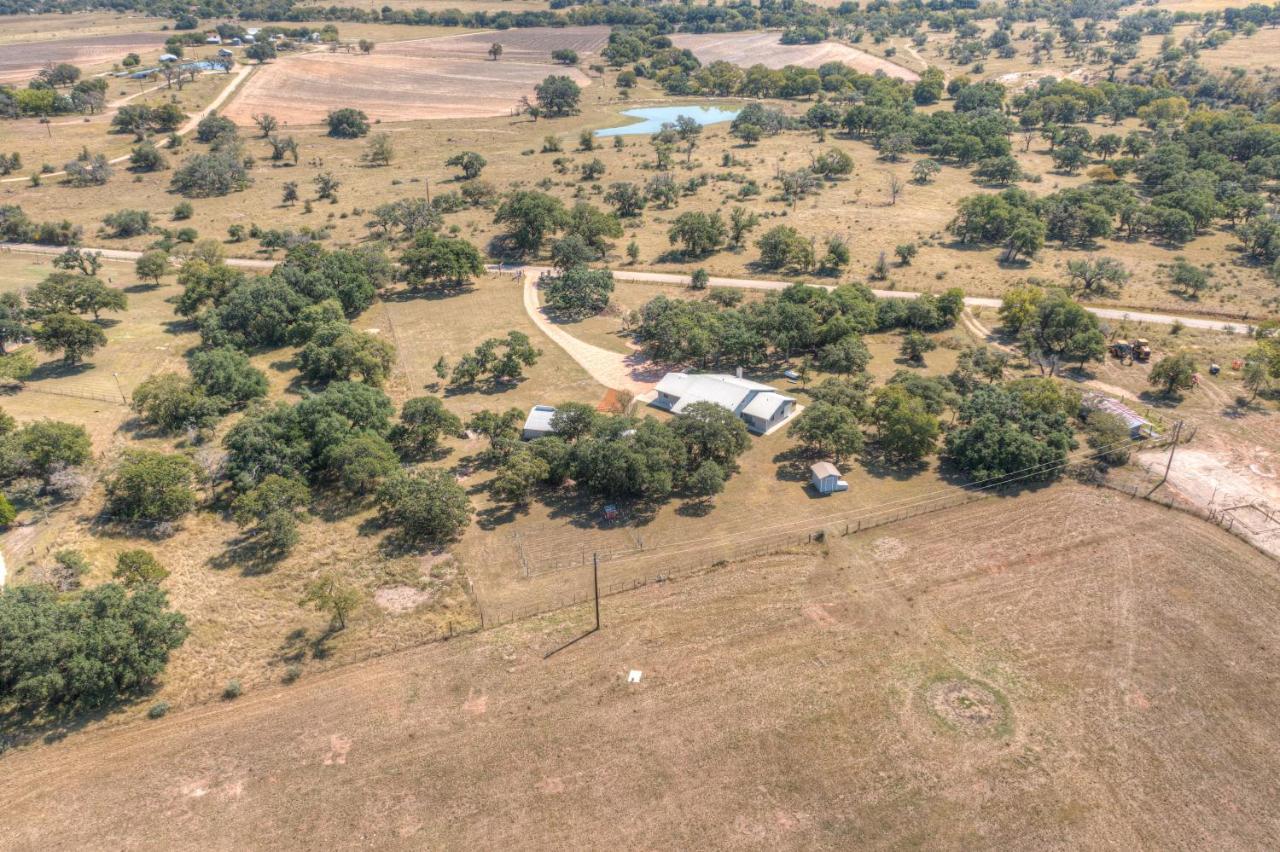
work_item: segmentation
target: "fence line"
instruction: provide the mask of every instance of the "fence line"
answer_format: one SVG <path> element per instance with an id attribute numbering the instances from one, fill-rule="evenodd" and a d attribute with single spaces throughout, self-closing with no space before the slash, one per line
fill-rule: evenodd
<path id="1" fill-rule="evenodd" d="M 996 491 L 962 492 L 922 505 L 910 505 L 896 509 L 858 513 L 852 512 L 845 517 L 817 519 L 809 530 L 780 533 L 756 537 L 733 545 L 703 545 L 683 549 L 678 546 L 666 546 L 601 560 L 601 564 L 618 572 L 636 568 L 635 575 L 601 583 L 600 596 L 606 597 L 657 583 L 686 578 L 706 570 L 715 569 L 734 561 L 786 552 L 823 542 L 828 535 L 846 536 L 920 516 L 958 507 L 997 495 Z M 589 592 L 582 591 L 509 608 L 487 608 L 480 604 L 482 626 L 487 629 L 583 604 L 592 600 Z M 659 569 L 648 563 L 653 561 L 668 563 Z M 672 567 L 669 560 L 679 559 L 679 567 Z"/>
<path id="2" fill-rule="evenodd" d="M 122 406 L 128 405 L 126 401 L 122 399 L 119 393 L 102 393 L 94 391 L 86 391 L 71 389 L 55 389 L 39 387 L 32 384 L 22 384 L 19 390 L 33 393 L 94 400 Z"/>

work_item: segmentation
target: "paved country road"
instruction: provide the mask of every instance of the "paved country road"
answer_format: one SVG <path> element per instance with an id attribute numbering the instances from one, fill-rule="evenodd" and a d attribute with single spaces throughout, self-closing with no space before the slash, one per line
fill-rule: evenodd
<path id="1" fill-rule="evenodd" d="M 58 247 L 25 243 L 0 242 L 0 252 L 12 252 L 56 256 L 65 252 L 65 247 Z M 142 255 L 141 251 L 79 246 L 83 250 L 101 254 L 104 260 L 128 262 L 135 261 Z M 225 263 L 234 267 L 261 270 L 271 270 L 278 261 L 240 258 L 227 258 Z"/>

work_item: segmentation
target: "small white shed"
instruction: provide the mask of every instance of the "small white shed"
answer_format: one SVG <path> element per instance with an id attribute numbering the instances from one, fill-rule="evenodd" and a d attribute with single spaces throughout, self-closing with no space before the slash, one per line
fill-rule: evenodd
<path id="1" fill-rule="evenodd" d="M 535 405 L 531 409 L 522 429 L 522 440 L 531 440 L 553 434 L 554 430 L 551 423 L 556 407 L 544 405 Z"/>
<path id="2" fill-rule="evenodd" d="M 828 494 L 848 490 L 848 482 L 840 478 L 840 472 L 833 463 L 822 461 L 811 465 L 811 483 L 819 494 Z"/>

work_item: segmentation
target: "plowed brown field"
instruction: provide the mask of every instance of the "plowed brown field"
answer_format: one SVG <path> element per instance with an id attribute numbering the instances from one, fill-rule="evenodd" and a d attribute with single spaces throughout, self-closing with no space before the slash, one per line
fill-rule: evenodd
<path id="1" fill-rule="evenodd" d="M 344 107 L 359 107 L 373 120 L 394 121 L 509 115 L 521 97 L 532 97 L 535 85 L 551 73 L 569 75 L 582 86 L 590 85 L 590 77 L 577 69 L 551 64 L 550 52 L 565 47 L 585 54 L 599 49 L 607 38 L 607 27 L 585 27 L 478 33 L 382 44 L 370 56 L 319 52 L 285 57 L 262 68 L 248 83 L 224 113 L 239 124 L 250 124 L 255 113 L 270 113 L 286 124 L 314 124 L 323 121 L 329 111 Z M 504 53 L 499 61 L 488 60 L 487 51 L 494 42 L 503 44 Z"/>
<path id="2" fill-rule="evenodd" d="M 130 52 L 141 52 L 162 47 L 167 34 L 160 32 L 144 32 L 67 38 L 23 44 L 0 44 L 0 83 L 25 83 L 48 63 L 71 63 L 88 69 L 122 59 Z"/>
<path id="3" fill-rule="evenodd" d="M 893 62 L 843 44 L 829 41 L 811 45 L 782 45 L 778 32 L 741 32 L 718 34 L 675 34 L 671 36 L 673 44 L 677 47 L 691 50 L 704 65 L 716 61 L 724 60 L 744 67 L 761 64 L 774 69 L 790 65 L 814 68 L 828 62 L 841 62 L 863 73 L 870 74 L 880 70 L 889 76 L 911 81 L 919 80 L 919 74 Z"/>

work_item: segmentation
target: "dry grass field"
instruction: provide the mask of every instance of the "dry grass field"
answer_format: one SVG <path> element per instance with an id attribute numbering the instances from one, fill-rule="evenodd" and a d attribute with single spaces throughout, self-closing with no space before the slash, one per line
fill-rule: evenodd
<path id="1" fill-rule="evenodd" d="M 1066 485 L 1013 501 L 992 501 L 830 543 L 829 549 L 775 556 L 605 600 L 603 631 L 544 661 L 543 654 L 581 629 L 586 613 L 565 613 L 410 651 L 163 719 L 89 733 L 36 752 L 7 754 L 1 784 L 12 849 L 309 847 L 726 848 L 1267 847 L 1280 829 L 1270 795 L 1280 781 L 1274 723 L 1280 594 L 1273 563 L 1218 529 L 1112 492 Z"/>
<path id="2" fill-rule="evenodd" d="M 781 68 L 788 65 L 815 68 L 827 62 L 840 62 L 862 73 L 869 74 L 882 71 L 889 76 L 911 81 L 919 79 L 919 75 L 907 68 L 859 49 L 833 41 L 810 45 L 785 45 L 779 41 L 780 33 L 771 31 L 713 34 L 678 33 L 672 36 L 672 42 L 677 47 L 691 50 L 704 65 L 717 61 L 727 61 L 745 68 L 758 63 L 770 68 Z"/>

